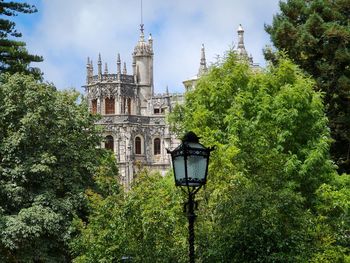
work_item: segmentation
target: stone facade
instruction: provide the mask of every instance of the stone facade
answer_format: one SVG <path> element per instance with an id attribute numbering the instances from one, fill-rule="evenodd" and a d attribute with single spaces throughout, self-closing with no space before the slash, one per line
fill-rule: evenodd
<path id="1" fill-rule="evenodd" d="M 179 141 L 170 132 L 165 120 L 166 114 L 178 103 L 182 103 L 184 94 L 166 94 L 155 95 L 153 84 L 153 42 L 151 34 L 146 42 L 144 38 L 143 27 L 141 25 L 141 34 L 133 53 L 133 73 L 128 75 L 125 63 L 122 67 L 119 53 L 117 59 L 117 73 L 109 74 L 106 64 L 102 73 L 102 60 L 99 54 L 97 75 L 94 75 L 92 60 L 88 59 L 87 66 L 87 82 L 85 88 L 86 96 L 91 112 L 101 114 L 102 118 L 97 124 L 104 126 L 104 141 L 101 146 L 113 150 L 118 162 L 121 181 L 125 188 L 129 188 L 137 170 L 144 167 L 164 173 L 170 168 L 170 158 L 165 149 L 177 147 Z"/>
<path id="2" fill-rule="evenodd" d="M 177 103 L 183 103 L 184 94 L 171 94 L 167 91 L 163 94 L 155 95 L 153 83 L 153 40 L 151 35 L 145 41 L 143 26 L 142 24 L 140 37 L 132 55 L 133 60 L 132 65 L 133 73 L 128 75 L 125 63 L 121 65 L 120 55 L 117 56 L 117 72 L 112 74 L 108 73 L 107 63 L 102 73 L 102 62 L 100 54 L 97 65 L 97 74 L 94 76 L 93 63 L 88 59 L 86 68 L 87 74 L 85 90 L 90 112 L 101 114 L 102 118 L 97 124 L 104 126 L 104 141 L 100 146 L 110 149 L 115 153 L 119 166 L 119 170 L 122 184 L 128 189 L 138 169 L 145 166 L 151 170 L 157 170 L 164 174 L 170 167 L 170 156 L 166 153 L 166 148 L 173 149 L 180 143 L 170 131 L 165 118 L 167 113 L 171 112 Z M 197 75 L 183 82 L 187 91 L 193 89 L 198 78 L 207 72 L 204 45 L 202 45 L 200 67 Z M 239 36 L 238 54 L 247 57 L 243 41 L 243 30 L 240 25 L 238 32 Z"/>

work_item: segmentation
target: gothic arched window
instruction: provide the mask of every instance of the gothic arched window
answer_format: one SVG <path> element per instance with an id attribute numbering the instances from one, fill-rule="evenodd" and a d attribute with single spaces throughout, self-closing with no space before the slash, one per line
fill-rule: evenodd
<path id="1" fill-rule="evenodd" d="M 154 148 L 154 155 L 158 155 L 161 154 L 161 142 L 159 138 L 155 138 L 154 141 L 154 146 L 153 144 Z"/>
<path id="2" fill-rule="evenodd" d="M 121 113 L 124 114 L 126 113 L 126 104 L 127 102 L 125 97 L 122 98 L 121 109 Z"/>
<path id="3" fill-rule="evenodd" d="M 114 114 L 115 112 L 115 102 L 114 98 L 105 98 L 105 114 Z"/>
<path id="4" fill-rule="evenodd" d="M 135 154 L 142 154 L 141 139 L 138 135 L 135 139 Z"/>
<path id="5" fill-rule="evenodd" d="M 131 115 L 131 98 L 128 98 L 127 100 L 127 104 L 128 114 Z"/>
<path id="6" fill-rule="evenodd" d="M 114 151 L 114 140 L 112 136 L 110 135 L 109 135 L 105 137 L 105 147 L 106 149 Z"/>
<path id="7" fill-rule="evenodd" d="M 97 112 L 97 99 L 93 99 L 91 102 L 91 112 L 94 114 L 98 113 Z"/>

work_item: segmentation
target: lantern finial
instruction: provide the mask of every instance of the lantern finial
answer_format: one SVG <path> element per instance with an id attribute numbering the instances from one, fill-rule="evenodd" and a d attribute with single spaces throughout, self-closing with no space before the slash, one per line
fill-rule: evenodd
<path id="1" fill-rule="evenodd" d="M 182 139 L 183 142 L 186 142 L 199 143 L 199 138 L 194 132 L 190 131 L 191 132 L 187 132 Z"/>

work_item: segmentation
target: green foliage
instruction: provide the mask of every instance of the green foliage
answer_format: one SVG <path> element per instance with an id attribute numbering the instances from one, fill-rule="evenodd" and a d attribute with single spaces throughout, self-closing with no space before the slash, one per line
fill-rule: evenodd
<path id="1" fill-rule="evenodd" d="M 115 157 L 113 153 L 107 152 L 103 157 L 94 177 L 96 187 L 88 189 L 85 193 L 89 201 L 89 205 L 90 211 L 88 219 L 88 224 L 80 218 L 76 217 L 73 223 L 73 228 L 77 231 L 77 236 L 71 243 L 71 249 L 77 256 L 73 262 L 113 262 L 122 255 L 116 249 L 124 249 L 125 244 L 121 229 L 123 228 L 124 220 L 121 208 L 123 201 L 123 192 L 118 180 L 118 174 Z"/>
<path id="2" fill-rule="evenodd" d="M 176 190 L 172 177 L 168 175 L 163 177 L 158 174 L 151 174 L 145 170 L 140 172 L 134 182 L 132 189 L 125 193 L 115 192 L 105 196 L 92 191 L 88 192 L 92 212 L 89 218 L 88 224 L 83 224 L 81 220 L 76 223 L 82 234 L 72 243 L 72 248 L 77 256 L 73 262 L 120 262 L 123 257 L 131 257 L 133 262 L 187 262 L 187 255 L 186 230 L 185 226 L 186 218 L 182 215 L 181 194 Z M 105 178 L 111 177 L 105 174 Z"/>
<path id="3" fill-rule="evenodd" d="M 125 205 L 125 209 L 126 219 L 128 223 L 127 237 L 130 242 L 130 254 L 136 262 L 187 262 L 186 224 L 187 220 L 182 211 L 182 196 L 180 190 L 175 188 L 173 178 L 170 174 L 163 178 L 160 174 L 151 174 L 146 171 L 142 171 L 139 175 L 134 184 L 132 189 L 128 194 Z"/>
<path id="4" fill-rule="evenodd" d="M 14 39 L 23 36 L 15 28 L 15 23 L 8 19 L 0 18 L 0 73 L 8 72 L 12 74 L 17 73 L 33 74 L 37 79 L 41 79 L 41 73 L 38 68 L 34 68 L 29 66 L 31 62 L 40 62 L 44 59 L 42 57 L 35 55 L 29 54 L 26 48 L 26 44 L 23 42 L 14 40 Z M 30 14 L 38 11 L 36 8 L 26 3 L 18 2 L 10 1 L 12 2 L 4 2 L 4 0 L 0 0 L 0 15 L 8 17 L 17 16 L 18 13 Z"/>
<path id="5" fill-rule="evenodd" d="M 0 262 L 67 262 L 70 258 L 67 247 L 70 236 L 70 227 L 73 216 L 85 217 L 87 212 L 84 194 L 85 189 L 93 183 L 92 176 L 99 161 L 100 150 L 95 147 L 100 143 L 100 138 L 94 125 L 95 117 L 89 114 L 86 105 L 77 103 L 78 93 L 73 91 L 58 92 L 53 86 L 39 83 L 31 76 L 17 74 L 13 75 L 3 74 L 0 78 L 0 227 Z"/>
<path id="6" fill-rule="evenodd" d="M 327 256 L 333 260 L 344 258 L 344 249 L 334 243 L 318 239 L 319 230 L 328 228 L 327 222 L 320 220 L 319 209 L 319 192 L 323 185 L 332 185 L 335 168 L 329 158 L 330 137 L 323 106 L 322 95 L 314 90 L 315 83 L 304 75 L 291 61 L 282 56 L 277 59 L 278 64 L 271 66 L 263 72 L 253 72 L 248 65 L 238 61 L 234 53 L 229 53 L 224 61 L 213 66 L 208 75 L 201 78 L 194 91 L 187 94 L 185 104 L 177 108 L 177 112 L 169 119 L 178 122 L 177 126 L 196 132 L 201 138 L 202 143 L 208 146 L 217 145 L 217 150 L 213 152 L 209 169 L 207 189 L 198 196 L 201 201 L 198 219 L 198 252 L 203 262 L 305 262 L 330 251 Z M 350 226 L 345 223 L 344 227 Z"/>
<path id="7" fill-rule="evenodd" d="M 323 249 L 315 254 L 314 262 L 350 262 L 350 238 L 349 234 L 350 224 L 350 217 L 349 213 L 350 209 L 350 176 L 345 174 L 343 175 L 335 175 L 334 179 L 331 183 L 322 185 L 317 191 L 318 197 L 317 207 L 319 214 L 318 220 L 322 222 L 323 228 L 318 229 L 315 232 L 317 236 L 317 240 L 325 241 L 321 244 L 320 244 Z"/>
<path id="8" fill-rule="evenodd" d="M 277 49 L 286 51 L 289 56 L 303 69 L 315 78 L 318 89 L 324 92 L 324 98 L 327 108 L 327 114 L 329 118 L 332 137 L 335 141 L 332 146 L 331 151 L 332 157 L 339 167 L 340 174 L 343 172 L 350 173 L 350 158 L 349 154 L 350 144 L 350 105 L 349 101 L 350 83 L 350 27 L 349 22 L 350 12 L 348 0 L 337 0 L 333 1 L 325 0 L 313 0 L 309 1 L 299 0 L 280 1 L 280 13 L 274 16 L 272 25 L 266 26 L 266 30 L 270 35 L 273 43 Z M 270 49 L 266 49 L 266 57 L 275 61 Z"/>

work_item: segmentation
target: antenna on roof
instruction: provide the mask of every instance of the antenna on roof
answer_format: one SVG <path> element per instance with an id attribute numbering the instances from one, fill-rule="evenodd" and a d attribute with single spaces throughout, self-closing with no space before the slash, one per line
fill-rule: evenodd
<path id="1" fill-rule="evenodd" d="M 140 29 L 143 34 L 143 29 L 144 31 L 143 26 L 144 26 L 143 21 L 143 9 L 142 0 L 141 1 L 141 20 Z"/>

